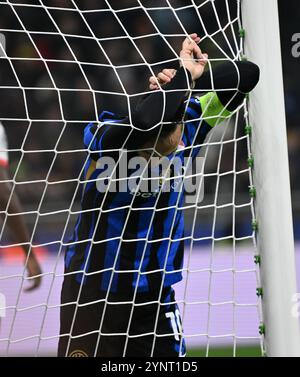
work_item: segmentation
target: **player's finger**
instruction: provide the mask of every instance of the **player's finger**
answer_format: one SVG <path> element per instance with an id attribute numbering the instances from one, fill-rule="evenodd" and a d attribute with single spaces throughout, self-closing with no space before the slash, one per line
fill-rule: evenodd
<path id="1" fill-rule="evenodd" d="M 149 86 L 150 90 L 156 90 L 160 87 L 156 84 L 150 84 Z"/>
<path id="2" fill-rule="evenodd" d="M 149 83 L 152 84 L 156 84 L 157 86 L 158 82 L 158 81 L 156 77 L 155 76 L 151 76 L 149 79 Z"/>
<path id="3" fill-rule="evenodd" d="M 171 77 L 170 78 L 169 74 L 167 74 L 164 72 L 160 72 L 157 76 L 159 80 L 166 81 L 164 80 L 169 80 Z"/>
<path id="4" fill-rule="evenodd" d="M 172 69 L 165 69 L 161 72 L 170 78 L 171 80 L 174 76 L 174 71 L 176 70 Z"/>
<path id="5" fill-rule="evenodd" d="M 198 63 L 204 66 L 208 63 L 208 54 L 204 54 L 206 53 L 202 54 L 201 58 L 198 59 Z"/>
<path id="6" fill-rule="evenodd" d="M 160 72 L 157 77 L 158 77 L 158 78 L 161 84 L 162 83 L 166 83 L 171 81 L 171 78 L 162 72 Z"/>
<path id="7" fill-rule="evenodd" d="M 195 43 L 193 46 L 193 53 L 195 58 L 198 59 L 202 59 L 203 55 L 201 48 Z"/>
<path id="8" fill-rule="evenodd" d="M 192 33 L 194 34 L 190 34 L 189 38 L 190 37 L 194 42 L 198 44 L 201 40 L 201 39 L 198 35 L 197 33 Z"/>
<path id="9" fill-rule="evenodd" d="M 157 78 L 155 76 L 151 76 L 149 79 L 149 89 L 151 90 L 155 90 L 159 88 L 159 84 Z"/>
<path id="10" fill-rule="evenodd" d="M 194 40 L 198 38 L 198 37 L 197 33 L 193 33 L 189 35 L 188 39 L 190 39 Z"/>
<path id="11" fill-rule="evenodd" d="M 154 90 L 158 89 L 160 87 L 158 85 L 154 84 L 149 84 L 149 90 L 153 91 Z"/>
<path id="12" fill-rule="evenodd" d="M 197 33 L 193 33 L 191 34 L 184 40 L 183 44 L 186 45 L 190 45 L 194 43 L 198 44 L 199 43 L 201 39 L 198 35 Z"/>
<path id="13" fill-rule="evenodd" d="M 149 87 L 151 90 L 158 89 L 159 85 L 157 84 L 164 84 L 171 81 L 171 80 L 175 75 L 177 71 L 174 69 L 164 69 L 163 71 L 159 73 L 157 77 L 153 76 L 152 75 L 149 79 Z"/>

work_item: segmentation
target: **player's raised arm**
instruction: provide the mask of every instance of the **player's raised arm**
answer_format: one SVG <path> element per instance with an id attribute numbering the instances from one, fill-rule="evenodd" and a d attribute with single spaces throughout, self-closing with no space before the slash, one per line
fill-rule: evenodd
<path id="1" fill-rule="evenodd" d="M 218 98 L 222 104 L 227 110 L 232 111 L 236 109 L 242 103 L 245 98 L 246 94 L 251 92 L 255 87 L 259 80 L 260 72 L 259 68 L 255 63 L 248 61 L 226 61 L 216 66 L 212 66 L 211 70 L 204 73 L 195 83 L 195 90 L 198 90 L 211 92 L 215 92 Z"/>
<path id="2" fill-rule="evenodd" d="M 187 138 L 186 142 L 202 144 L 206 136 L 212 128 L 232 115 L 232 112 L 242 104 L 247 94 L 253 90 L 259 81 L 260 71 L 257 65 L 248 61 L 229 61 L 216 65 L 210 65 L 210 70 L 207 71 L 194 81 L 194 93 L 189 99 L 189 103 L 182 107 L 181 111 L 185 113 L 184 118 L 186 122 L 186 132 Z M 165 69 L 156 77 L 152 76 L 149 80 L 149 86 L 150 90 L 156 90 L 161 86 L 166 86 L 176 78 L 177 71 L 173 69 Z"/>
<path id="3" fill-rule="evenodd" d="M 182 116 L 179 112 L 188 91 L 192 89 L 195 80 L 199 79 L 202 75 L 207 64 L 208 54 L 203 54 L 198 44 L 201 40 L 195 32 L 184 40 L 182 46 L 180 53 L 180 62 L 181 68 L 177 71 L 173 69 L 161 71 L 157 77 L 150 77 L 149 84 L 149 88 L 154 91 L 142 100 L 132 115 L 132 123 L 138 128 L 146 130 L 151 128 L 163 122 L 175 122 L 180 121 Z M 163 90 L 156 90 L 160 87 Z"/>
<path id="4" fill-rule="evenodd" d="M 203 54 L 198 44 L 201 40 L 195 32 L 183 41 L 180 53 L 180 62 L 181 68 L 178 70 L 166 70 L 166 75 L 163 70 L 157 77 L 150 78 L 150 89 L 158 89 L 160 85 L 163 85 L 162 90 L 156 90 L 145 96 L 140 100 L 137 106 L 131 109 L 131 113 L 129 117 L 120 116 L 106 112 L 102 113 L 99 120 L 103 123 L 100 128 L 95 124 L 91 123 L 86 127 L 84 136 L 85 144 L 91 152 L 96 152 L 95 157 L 99 156 L 99 152 L 102 151 L 122 148 L 129 139 L 127 145 L 131 148 L 138 147 L 146 141 L 148 137 L 147 132 L 162 123 L 179 122 L 182 120 L 182 107 L 188 91 L 194 86 L 194 81 L 201 77 L 204 71 L 207 60 L 207 54 Z M 130 127 L 130 123 L 132 123 L 134 130 Z M 128 123 L 128 126 L 121 123 Z M 168 127 L 167 123 L 164 127 Z"/>
<path id="5" fill-rule="evenodd" d="M 199 79 L 195 80 L 194 88 L 194 92 L 201 92 L 191 98 L 189 106 L 186 111 L 188 120 L 197 119 L 201 117 L 212 127 L 228 116 L 237 108 L 242 104 L 247 94 L 253 90 L 259 81 L 260 72 L 259 68 L 255 63 L 247 61 L 227 61 L 216 66 L 213 66 L 210 70 L 201 75 Z M 171 69 L 165 69 L 156 77 L 152 76 L 149 80 L 149 88 L 152 90 L 157 90 L 159 86 L 167 85 L 176 75 L 177 70 Z"/>
<path id="6" fill-rule="evenodd" d="M 195 83 L 194 91 L 202 91 L 198 94 L 195 94 L 190 100 L 189 104 L 186 111 L 186 119 L 189 120 L 200 118 L 204 121 L 211 127 L 213 127 L 232 115 L 232 112 L 238 108 L 243 102 L 247 94 L 253 90 L 258 83 L 260 74 L 259 67 L 254 63 L 245 61 L 231 62 L 229 61 L 213 67 L 202 75 Z M 205 135 L 198 133 L 202 135 L 202 140 Z M 207 128 L 208 133 L 210 128 Z"/>

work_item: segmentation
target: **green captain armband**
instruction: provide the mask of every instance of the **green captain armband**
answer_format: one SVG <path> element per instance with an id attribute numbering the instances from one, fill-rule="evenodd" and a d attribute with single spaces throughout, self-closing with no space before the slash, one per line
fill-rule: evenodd
<path id="1" fill-rule="evenodd" d="M 200 103 L 202 110 L 202 116 L 203 120 L 212 127 L 213 127 L 220 123 L 231 116 L 232 112 L 226 109 L 219 99 L 216 92 L 210 92 L 204 95 L 195 97 Z"/>

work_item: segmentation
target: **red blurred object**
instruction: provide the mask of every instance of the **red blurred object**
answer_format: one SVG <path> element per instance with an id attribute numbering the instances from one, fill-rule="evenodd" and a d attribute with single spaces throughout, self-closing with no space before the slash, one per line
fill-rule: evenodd
<path id="1" fill-rule="evenodd" d="M 5 262 L 6 263 L 14 263 L 18 262 L 22 263 L 24 260 L 24 253 L 23 249 L 19 246 L 13 247 L 8 247 L 10 246 L 2 248 L 1 247 L 0 254 L 0 260 Z M 49 254 L 49 251 L 44 247 L 34 247 L 33 249 L 39 261 L 45 260 Z"/>

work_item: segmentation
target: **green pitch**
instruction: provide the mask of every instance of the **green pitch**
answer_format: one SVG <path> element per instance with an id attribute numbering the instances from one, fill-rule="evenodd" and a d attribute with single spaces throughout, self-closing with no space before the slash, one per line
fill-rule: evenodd
<path id="1" fill-rule="evenodd" d="M 260 346 L 254 346 L 256 345 L 252 346 L 249 346 L 237 347 L 236 352 L 236 356 L 239 357 L 260 357 L 262 356 L 262 352 Z M 216 347 L 218 348 L 213 348 L 209 350 L 209 357 L 232 357 L 233 355 L 233 349 L 230 347 Z M 187 353 L 187 357 L 205 357 L 206 355 L 206 349 L 204 348 L 191 348 Z"/>

